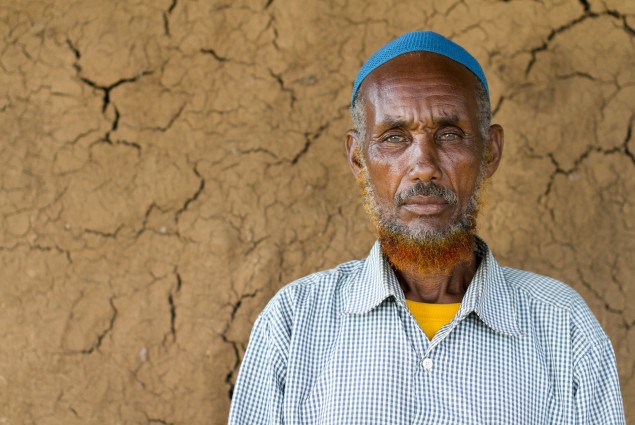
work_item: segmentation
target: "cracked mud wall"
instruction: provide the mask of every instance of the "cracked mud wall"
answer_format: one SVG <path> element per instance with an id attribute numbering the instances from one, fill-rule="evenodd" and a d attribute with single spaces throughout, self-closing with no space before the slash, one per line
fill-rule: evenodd
<path id="1" fill-rule="evenodd" d="M 345 161 L 342 140 L 350 124 L 347 110 L 352 82 L 363 60 L 390 38 L 406 31 L 429 28 L 443 33 L 469 48 L 481 61 L 490 81 L 495 118 L 506 130 L 505 160 L 490 188 L 480 231 L 503 263 L 550 275 L 568 282 L 583 295 L 611 337 L 617 355 L 627 414 L 635 418 L 635 308 L 633 304 L 635 267 L 635 3 L 605 0 L 544 2 L 526 1 L 297 1 L 150 1 L 0 1 L 0 164 L 0 424 L 222 424 L 226 419 L 231 392 L 253 320 L 277 289 L 295 278 L 366 254 L 373 240 Z"/>

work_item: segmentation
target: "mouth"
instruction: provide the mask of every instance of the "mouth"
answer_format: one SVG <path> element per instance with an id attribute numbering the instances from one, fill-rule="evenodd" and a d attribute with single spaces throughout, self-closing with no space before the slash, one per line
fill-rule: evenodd
<path id="1" fill-rule="evenodd" d="M 441 213 L 451 205 L 442 197 L 416 195 L 404 199 L 400 206 L 407 211 L 416 215 L 423 216 L 433 216 Z"/>

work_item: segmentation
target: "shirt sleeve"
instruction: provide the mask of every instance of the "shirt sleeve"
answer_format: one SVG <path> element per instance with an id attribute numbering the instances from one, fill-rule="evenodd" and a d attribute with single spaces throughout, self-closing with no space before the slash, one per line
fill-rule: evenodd
<path id="1" fill-rule="evenodd" d="M 580 360 L 574 369 L 574 380 L 576 415 L 576 424 L 603 425 L 625 424 L 625 420 L 615 356 L 610 342 L 607 338 L 605 341 L 591 348 Z"/>
<path id="2" fill-rule="evenodd" d="M 229 419 L 229 425 L 282 425 L 282 403 L 284 391 L 284 365 L 271 334 L 269 323 L 266 317 L 260 316 L 254 325 L 249 342 L 239 373 L 232 397 Z"/>

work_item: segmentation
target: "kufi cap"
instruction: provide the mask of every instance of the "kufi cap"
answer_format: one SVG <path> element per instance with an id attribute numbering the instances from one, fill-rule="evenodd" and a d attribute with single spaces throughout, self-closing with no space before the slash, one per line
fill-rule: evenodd
<path id="1" fill-rule="evenodd" d="M 383 64 L 398 56 L 409 52 L 422 51 L 431 52 L 439 54 L 449 58 L 463 65 L 473 73 L 482 83 L 489 96 L 488 84 L 482 69 L 477 60 L 462 47 L 450 40 L 432 31 L 418 31 L 405 34 L 389 42 L 372 55 L 364 64 L 360 69 L 354 83 L 352 95 L 352 105 L 354 105 L 359 88 L 364 80 L 370 73 Z"/>

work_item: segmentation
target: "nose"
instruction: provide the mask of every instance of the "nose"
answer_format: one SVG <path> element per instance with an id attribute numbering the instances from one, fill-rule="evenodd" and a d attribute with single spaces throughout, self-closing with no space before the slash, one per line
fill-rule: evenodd
<path id="1" fill-rule="evenodd" d="M 436 144 L 430 137 L 423 136 L 414 140 L 409 149 L 409 168 L 408 177 L 413 181 L 418 181 L 427 182 L 441 179 L 442 173 L 439 161 L 439 153 Z"/>

